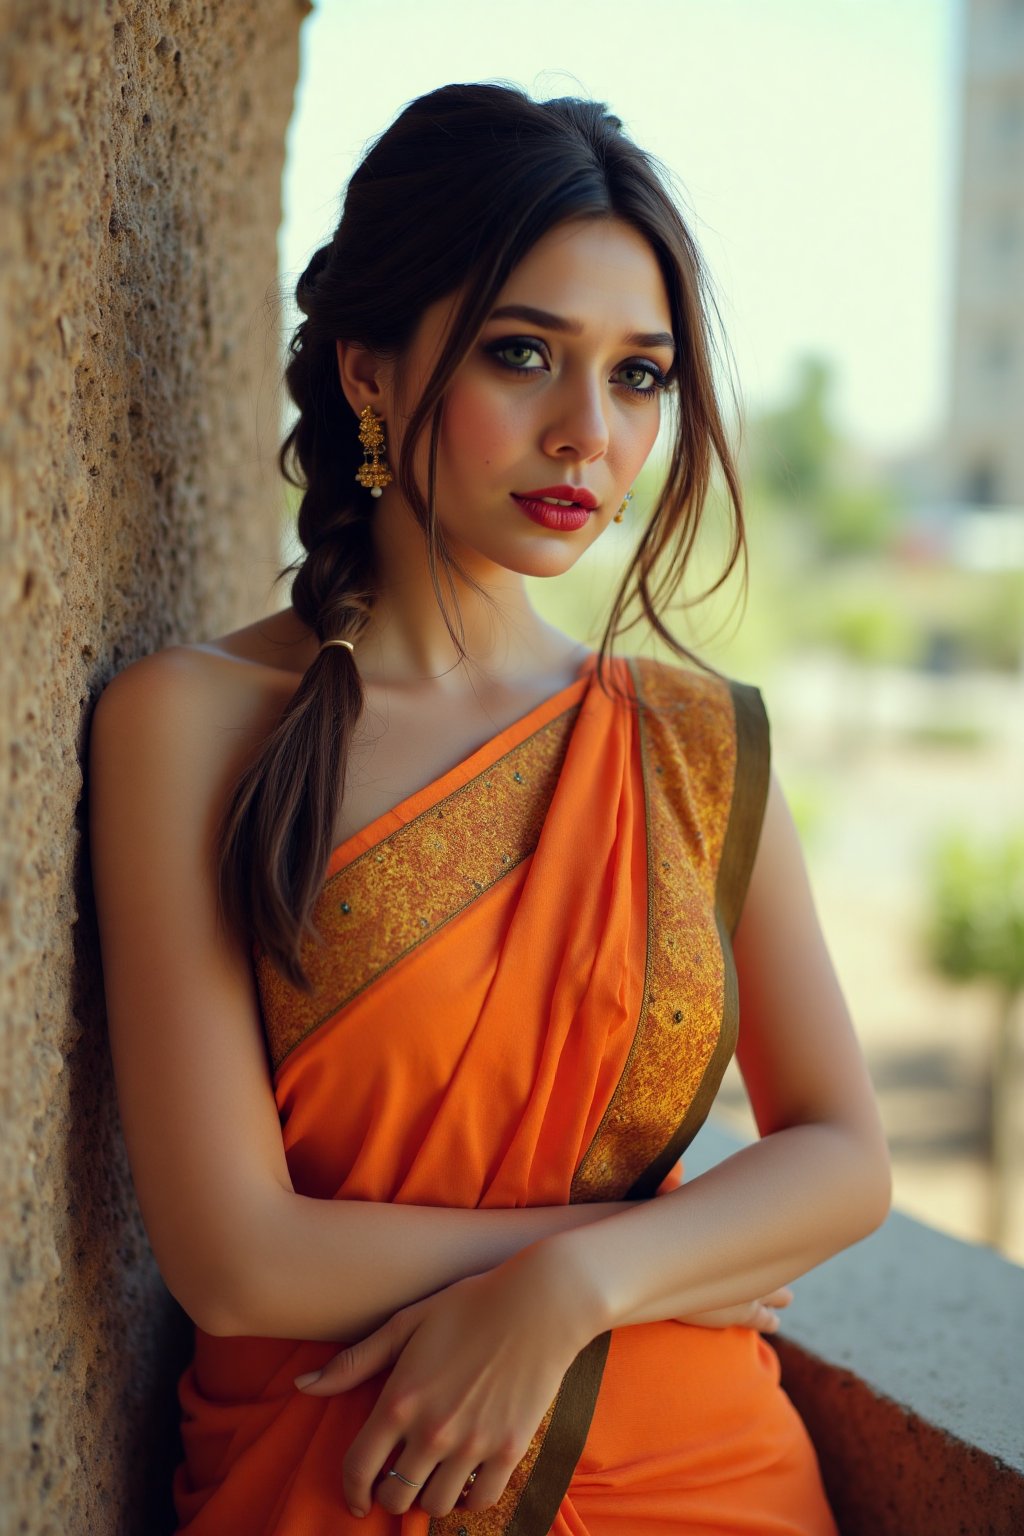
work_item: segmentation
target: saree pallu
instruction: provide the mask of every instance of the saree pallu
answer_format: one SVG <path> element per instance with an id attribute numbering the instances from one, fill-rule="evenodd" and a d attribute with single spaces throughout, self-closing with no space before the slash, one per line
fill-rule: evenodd
<path id="1" fill-rule="evenodd" d="M 343 843 L 331 856 L 314 918 L 325 942 L 304 952 L 315 995 L 299 994 L 255 951 L 256 976 L 287 1161 L 296 1193 L 318 1198 L 488 1209 L 653 1197 L 680 1184 L 680 1156 L 706 1116 L 737 1038 L 737 989 L 731 946 L 760 831 L 768 784 L 768 724 L 756 689 L 650 660 L 612 660 L 605 692 L 592 655 L 572 682 L 448 772 Z M 310 1398 L 294 1390 L 293 1377 L 327 1363 L 337 1343 L 196 1335 L 196 1356 L 179 1384 L 185 1457 L 173 1485 L 180 1532 L 198 1536 L 542 1536 L 644 1536 L 647 1532 L 835 1536 L 809 1438 L 780 1384 L 776 1355 L 758 1333 L 663 1321 L 604 1332 L 577 1356 L 497 1506 L 432 1518 L 418 1508 L 396 1517 L 375 1504 L 362 1521 L 349 1515 L 342 1491 L 342 1460 L 387 1379 L 385 1373 L 338 1397 Z"/>

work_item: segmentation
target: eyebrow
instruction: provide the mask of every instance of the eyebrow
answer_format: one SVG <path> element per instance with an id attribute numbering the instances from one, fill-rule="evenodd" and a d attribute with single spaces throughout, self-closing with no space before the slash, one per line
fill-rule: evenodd
<path id="1" fill-rule="evenodd" d="M 489 320 L 506 319 L 516 319 L 525 321 L 546 329 L 574 336 L 582 335 L 583 327 L 580 323 L 531 306 L 512 304 L 496 308 L 489 316 Z M 624 344 L 650 348 L 664 347 L 675 350 L 675 342 L 671 334 L 666 332 L 637 332 L 624 337 Z"/>

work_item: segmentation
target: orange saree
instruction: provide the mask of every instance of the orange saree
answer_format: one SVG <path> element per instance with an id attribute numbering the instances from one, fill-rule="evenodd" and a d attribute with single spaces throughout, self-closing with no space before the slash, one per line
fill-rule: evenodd
<path id="1" fill-rule="evenodd" d="M 768 728 L 756 689 L 647 660 L 614 660 L 611 679 L 640 709 L 605 695 L 591 656 L 574 682 L 333 852 L 315 916 L 325 944 L 306 953 L 315 995 L 297 994 L 257 952 L 255 966 L 284 1142 L 295 1191 L 311 1197 L 484 1208 L 651 1197 L 680 1183 L 680 1155 L 704 1120 L 734 1046 L 738 991 L 730 946 L 753 860 L 768 786 Z M 374 1404 L 383 1376 L 331 1398 L 298 1393 L 292 1378 L 327 1363 L 336 1343 L 197 1335 L 195 1358 L 179 1384 L 185 1456 L 173 1483 L 180 1532 L 193 1536 L 499 1536 L 644 1536 L 663 1533 L 835 1536 L 809 1438 L 780 1386 L 776 1355 L 760 1335 L 744 1329 L 706 1330 L 667 1320 L 603 1333 L 576 1358 L 497 1507 L 433 1519 L 418 1508 L 394 1517 L 375 1504 L 362 1521 L 349 1515 L 342 1492 L 342 1457 Z"/>

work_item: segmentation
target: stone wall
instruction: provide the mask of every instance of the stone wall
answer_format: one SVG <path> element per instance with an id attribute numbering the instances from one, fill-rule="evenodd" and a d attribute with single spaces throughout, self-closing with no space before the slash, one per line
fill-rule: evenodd
<path id="1" fill-rule="evenodd" d="M 173 1380 L 185 1345 L 180 1320 L 154 1270 L 124 1161 L 105 1036 L 100 970 L 83 831 L 82 774 L 91 706 L 111 675 L 136 657 L 177 640 L 219 634 L 287 601 L 268 592 L 278 561 L 279 488 L 267 468 L 276 447 L 279 367 L 266 299 L 274 293 L 284 135 L 295 85 L 301 0 L 0 0 L 0 613 L 0 776 L 0 956 L 3 1122 L 0 1198 L 6 1259 L 0 1280 L 0 1531 L 34 1536 L 158 1532 L 174 1440 Z"/>

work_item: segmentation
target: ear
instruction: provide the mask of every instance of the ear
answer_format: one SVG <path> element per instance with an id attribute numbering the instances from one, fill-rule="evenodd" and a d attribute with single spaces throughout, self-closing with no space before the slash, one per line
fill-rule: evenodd
<path id="1" fill-rule="evenodd" d="M 345 397 L 357 417 L 366 406 L 372 406 L 377 414 L 383 416 L 388 413 L 383 409 L 386 391 L 386 367 L 381 358 L 357 343 L 337 340 L 336 347 L 340 384 Z"/>

